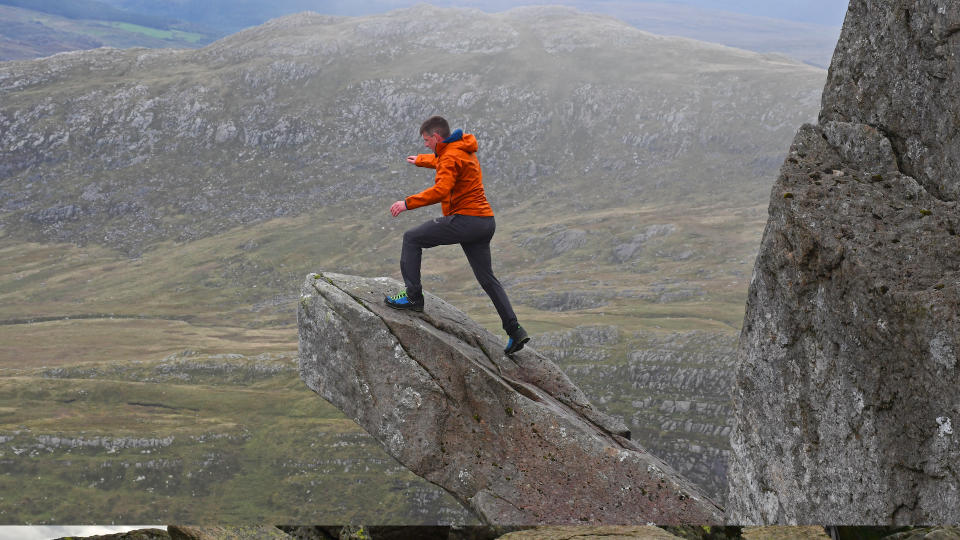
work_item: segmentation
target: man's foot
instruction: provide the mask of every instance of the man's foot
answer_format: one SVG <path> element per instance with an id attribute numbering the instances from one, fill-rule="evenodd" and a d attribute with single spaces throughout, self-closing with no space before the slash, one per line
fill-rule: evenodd
<path id="1" fill-rule="evenodd" d="M 422 299 L 418 302 L 411 301 L 407 295 L 406 291 L 403 291 L 396 295 L 391 297 L 385 296 L 384 301 L 389 307 L 402 310 L 410 310 L 420 312 L 424 312 L 424 300 Z"/>
<path id="2" fill-rule="evenodd" d="M 526 331 L 522 327 L 518 326 L 516 330 L 509 334 L 509 338 L 504 352 L 507 356 L 513 354 L 521 350 L 530 339 Z"/>

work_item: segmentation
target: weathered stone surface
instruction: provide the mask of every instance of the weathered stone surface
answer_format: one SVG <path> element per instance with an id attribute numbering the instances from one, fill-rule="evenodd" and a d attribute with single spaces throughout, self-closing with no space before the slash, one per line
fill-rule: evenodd
<path id="1" fill-rule="evenodd" d="M 120 533 L 101 535 L 87 536 L 82 538 L 86 540 L 170 540 L 170 536 L 167 531 L 162 529 L 151 528 L 149 529 L 141 529 Z M 71 537 L 58 538 L 53 540 L 78 540 L 80 537 Z"/>
<path id="2" fill-rule="evenodd" d="M 681 538 L 655 526 L 549 526 L 514 532 L 502 536 L 499 540 L 608 540 L 631 539 L 658 540 L 673 540 Z"/>
<path id="3" fill-rule="evenodd" d="M 168 530 L 171 540 L 288 540 L 292 538 L 281 530 L 272 526 L 233 526 L 229 527 L 219 526 L 209 526 L 199 527 L 170 525 Z"/>
<path id="4" fill-rule="evenodd" d="M 823 95 L 820 122 L 841 121 L 873 126 L 886 134 L 899 158 L 900 170 L 915 179 L 936 198 L 956 201 L 960 196 L 960 118 L 956 113 L 960 99 L 960 3 L 953 0 L 852 0 L 850 4 L 841 35 L 832 61 Z"/>
<path id="5" fill-rule="evenodd" d="M 954 527 L 927 527 L 923 528 L 919 528 L 890 535 L 885 537 L 884 540 L 960 540 L 960 528 Z"/>
<path id="6" fill-rule="evenodd" d="M 960 418 L 960 371 L 956 362 L 960 336 L 960 211 L 958 207 L 960 150 L 957 134 L 960 103 L 957 68 L 960 4 L 945 1 L 853 0 L 825 89 L 819 126 L 801 127 L 771 194 L 768 221 L 751 282 L 740 341 L 727 519 L 740 523 L 820 523 L 875 525 L 921 523 L 960 523 L 960 440 L 955 428 Z"/>
<path id="7" fill-rule="evenodd" d="M 745 527 L 742 532 L 742 538 L 745 540 L 830 540 L 831 537 L 827 534 L 824 528 L 820 526 L 762 526 L 758 527 Z"/>
<path id="8" fill-rule="evenodd" d="M 625 426 L 595 409 L 581 392 L 553 363 L 529 347 L 509 359 L 502 354 L 503 343 L 456 308 L 427 293 L 427 310 L 421 314 L 395 311 L 382 304 L 383 295 L 403 286 L 389 278 L 365 278 L 328 273 L 307 276 L 298 309 L 301 376 L 309 387 L 340 408 L 386 447 L 388 452 L 415 473 L 449 491 L 487 523 L 516 524 L 719 523 L 722 510 L 662 462 L 629 439 Z"/>
<path id="9" fill-rule="evenodd" d="M 518 527 L 486 526 L 439 525 L 435 526 L 366 526 L 349 525 L 345 526 L 279 526 L 279 528 L 288 534 L 295 540 L 372 540 L 405 540 L 409 539 L 426 540 L 494 540 L 518 529 Z"/>

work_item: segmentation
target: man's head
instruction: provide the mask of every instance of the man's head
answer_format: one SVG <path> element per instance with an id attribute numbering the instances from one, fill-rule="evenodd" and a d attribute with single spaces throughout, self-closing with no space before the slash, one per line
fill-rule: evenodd
<path id="1" fill-rule="evenodd" d="M 421 125 L 420 133 L 424 141 L 424 145 L 432 151 L 436 151 L 437 144 L 450 136 L 450 130 L 448 122 L 442 117 L 438 116 L 432 116 Z"/>

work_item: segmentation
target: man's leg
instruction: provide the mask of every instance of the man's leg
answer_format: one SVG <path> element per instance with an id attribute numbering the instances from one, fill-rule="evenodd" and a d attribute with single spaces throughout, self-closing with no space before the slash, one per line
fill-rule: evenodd
<path id="1" fill-rule="evenodd" d="M 453 216 L 448 216 L 428 221 L 404 233 L 400 261 L 401 273 L 406 286 L 407 297 L 413 302 L 422 302 L 421 266 L 422 254 L 423 249 L 443 245 L 454 244 L 460 242 L 457 230 L 451 223 Z"/>
<path id="2" fill-rule="evenodd" d="M 507 296 L 501 284 L 493 273 L 490 246 L 490 241 L 495 230 L 495 223 L 492 218 L 483 218 L 484 220 L 472 227 L 480 234 L 480 240 L 473 242 L 462 242 L 461 246 L 465 254 L 477 280 L 492 301 L 501 319 L 503 328 L 509 335 L 513 335 L 519 326 L 518 321 Z"/>

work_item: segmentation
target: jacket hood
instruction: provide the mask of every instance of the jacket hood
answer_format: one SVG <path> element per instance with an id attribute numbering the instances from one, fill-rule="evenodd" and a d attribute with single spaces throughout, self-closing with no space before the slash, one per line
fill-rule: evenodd
<path id="1" fill-rule="evenodd" d="M 463 132 L 461 129 L 457 129 L 452 132 L 450 136 L 443 140 L 444 143 L 449 143 L 461 140 L 463 137 Z"/>
<path id="2" fill-rule="evenodd" d="M 437 144 L 436 153 L 439 156 L 448 146 L 457 148 L 465 152 L 474 153 L 478 150 L 478 144 L 476 138 L 471 134 L 464 134 L 461 129 L 457 129 L 447 138 Z"/>

